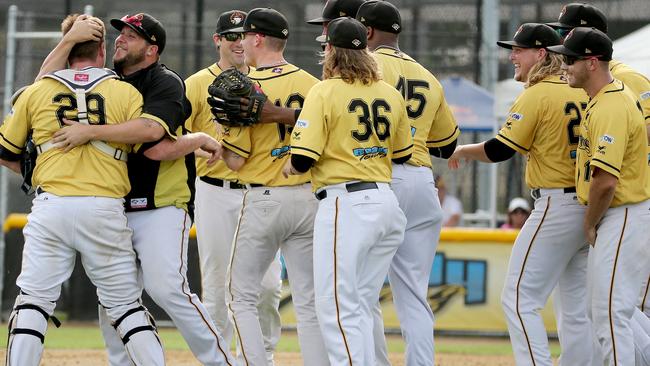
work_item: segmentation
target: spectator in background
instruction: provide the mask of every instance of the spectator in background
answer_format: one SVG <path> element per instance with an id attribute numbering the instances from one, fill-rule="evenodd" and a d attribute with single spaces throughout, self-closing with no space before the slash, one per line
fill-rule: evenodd
<path id="1" fill-rule="evenodd" d="M 461 225 L 462 221 L 463 206 L 460 200 L 454 196 L 448 194 L 445 182 L 441 176 L 436 176 L 436 185 L 440 202 L 443 212 L 443 227 L 453 227 Z"/>
<path id="2" fill-rule="evenodd" d="M 503 224 L 500 228 L 505 229 L 521 229 L 529 216 L 531 211 L 530 205 L 528 201 L 520 197 L 516 197 L 511 200 L 508 207 L 507 222 Z"/>

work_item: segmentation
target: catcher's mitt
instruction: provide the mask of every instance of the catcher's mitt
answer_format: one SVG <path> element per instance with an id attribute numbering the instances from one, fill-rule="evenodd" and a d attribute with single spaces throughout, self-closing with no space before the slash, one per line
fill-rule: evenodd
<path id="1" fill-rule="evenodd" d="M 207 101 L 211 108 L 212 113 L 220 124 L 230 127 L 235 127 L 250 126 L 259 122 L 263 106 L 267 99 L 266 95 L 243 73 L 234 68 L 225 70 L 215 78 L 213 82 L 208 88 L 209 97 Z M 247 105 L 242 102 L 241 98 L 246 98 L 248 102 Z"/>

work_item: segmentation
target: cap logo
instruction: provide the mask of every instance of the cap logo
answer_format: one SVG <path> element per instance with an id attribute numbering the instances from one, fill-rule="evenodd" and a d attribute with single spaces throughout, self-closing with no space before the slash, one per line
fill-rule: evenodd
<path id="1" fill-rule="evenodd" d="M 392 26 L 392 28 L 396 31 L 400 29 L 400 25 L 396 23 L 395 22 Z"/>
<path id="2" fill-rule="evenodd" d="M 354 46 L 359 47 L 361 45 L 361 41 L 357 39 L 355 39 L 351 42 Z"/>
<path id="3" fill-rule="evenodd" d="M 126 23 L 133 25 L 137 27 L 142 27 L 142 21 L 144 17 L 142 13 L 141 13 L 131 16 L 127 15 L 120 19 Z"/>
<path id="4" fill-rule="evenodd" d="M 535 45 L 539 46 L 543 45 L 541 44 L 543 43 L 537 40 L 535 41 Z"/>
<path id="5" fill-rule="evenodd" d="M 592 52 L 593 51 L 587 48 L 585 48 L 585 53 L 587 54 L 591 54 Z"/>
<path id="6" fill-rule="evenodd" d="M 235 12 L 230 15 L 230 19 L 231 24 L 236 25 L 240 24 L 244 19 L 244 14 L 240 12 Z"/>
<path id="7" fill-rule="evenodd" d="M 360 18 L 360 22 L 365 22 L 366 21 L 364 17 L 363 16 Z"/>
<path id="8" fill-rule="evenodd" d="M 341 11 L 339 11 L 339 16 L 342 17 L 346 16 L 347 14 L 345 12 Z"/>
<path id="9" fill-rule="evenodd" d="M 151 39 L 153 42 L 157 42 L 155 35 L 151 35 Z"/>
<path id="10" fill-rule="evenodd" d="M 584 20 L 581 19 L 580 22 L 581 25 L 585 25 L 589 23 L 588 22 Z"/>
<path id="11" fill-rule="evenodd" d="M 287 36 L 289 32 L 287 29 L 283 29 L 281 33 L 285 36 Z"/>
<path id="12" fill-rule="evenodd" d="M 250 27 L 252 29 L 256 29 L 256 26 L 253 24 L 251 24 Z"/>

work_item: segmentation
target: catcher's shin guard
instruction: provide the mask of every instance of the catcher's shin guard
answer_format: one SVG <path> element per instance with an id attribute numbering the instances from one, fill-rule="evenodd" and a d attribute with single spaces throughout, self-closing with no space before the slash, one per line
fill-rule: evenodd
<path id="1" fill-rule="evenodd" d="M 31 296 L 20 294 L 17 298 L 8 323 L 8 337 L 6 359 L 6 366 L 35 366 L 39 365 L 43 351 L 43 345 L 47 328 L 48 319 L 52 319 L 55 326 L 60 327 L 60 322 L 56 318 L 50 315 L 53 312 L 55 304 L 44 300 L 35 298 Z"/>
<path id="2" fill-rule="evenodd" d="M 132 362 L 137 366 L 164 365 L 165 363 L 164 355 L 161 343 L 157 333 L 157 329 L 153 318 L 144 306 L 137 304 L 137 306 L 127 311 L 118 318 L 112 325 L 116 330 L 124 345 L 127 353 Z"/>

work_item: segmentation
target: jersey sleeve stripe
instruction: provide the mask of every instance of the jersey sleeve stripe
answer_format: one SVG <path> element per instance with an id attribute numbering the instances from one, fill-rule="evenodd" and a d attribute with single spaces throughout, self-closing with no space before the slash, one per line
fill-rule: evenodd
<path id="1" fill-rule="evenodd" d="M 619 173 L 620 173 L 620 169 L 619 169 L 608 163 L 599 159 L 593 157 L 592 162 L 598 162 L 601 164 L 605 165 L 605 166 L 610 168 L 614 170 Z"/>
<path id="2" fill-rule="evenodd" d="M 154 115 L 146 113 L 144 113 L 140 116 L 143 118 L 146 118 L 156 122 L 162 126 L 168 136 L 174 140 L 178 137 L 171 133 L 167 124 L 160 118 Z"/>
<path id="3" fill-rule="evenodd" d="M 238 151 L 242 153 L 240 154 L 246 156 L 247 158 L 250 154 L 250 152 L 240 148 L 240 147 L 234 145 L 224 140 L 222 140 L 222 143 L 226 145 L 233 150 L 233 149 Z"/>
<path id="4" fill-rule="evenodd" d="M 413 144 L 412 144 L 402 149 L 396 150 L 393 153 L 393 155 L 399 154 L 407 151 L 413 148 Z"/>
<path id="5" fill-rule="evenodd" d="M 9 145 L 17 150 L 22 151 L 23 149 L 23 147 L 17 146 L 17 145 L 13 143 L 9 140 L 1 133 L 0 134 L 0 138 L 2 138 L 2 140 L 9 144 Z"/>
<path id="6" fill-rule="evenodd" d="M 303 147 L 299 146 L 291 146 L 291 150 L 295 150 L 293 149 L 299 150 L 303 150 L 311 153 L 317 156 L 321 156 L 321 154 L 315 151 L 308 148 Z"/>
<path id="7" fill-rule="evenodd" d="M 520 145 L 506 137 L 501 134 L 496 135 L 511 144 L 512 144 L 521 150 L 528 152 L 530 150 Z"/>
<path id="8" fill-rule="evenodd" d="M 436 140 L 429 140 L 425 142 L 428 144 L 434 144 L 438 143 L 445 142 L 448 140 L 453 138 L 456 134 L 458 130 L 458 126 L 456 126 L 453 132 L 448 136 L 442 139 Z"/>

